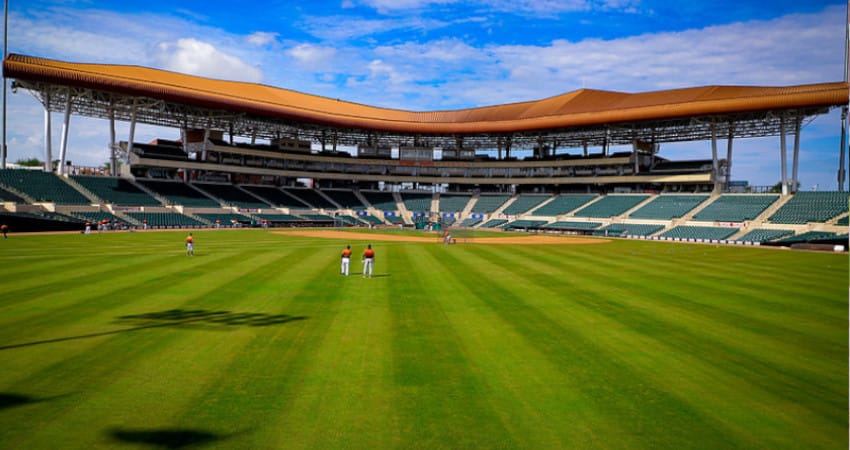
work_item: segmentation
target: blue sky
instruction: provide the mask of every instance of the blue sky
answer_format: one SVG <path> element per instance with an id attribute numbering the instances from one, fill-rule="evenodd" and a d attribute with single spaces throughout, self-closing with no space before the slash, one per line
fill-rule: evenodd
<path id="1" fill-rule="evenodd" d="M 544 98 L 584 87 L 629 92 L 707 85 L 789 85 L 843 80 L 846 3 L 840 1 L 758 0 L 681 1 L 659 0 L 366 0 L 238 2 L 213 0 L 191 1 L 10 0 L 9 51 L 70 61 L 141 65 L 211 77 L 255 82 L 379 106 L 416 110 L 454 109 Z M 807 125 L 802 134 L 800 177 L 803 189 L 836 189 L 840 124 L 837 111 Z M 9 96 L 9 162 L 31 157 L 43 158 L 43 109 L 31 95 L 23 92 Z M 733 158 L 733 179 L 770 186 L 780 179 L 778 138 L 736 140 Z M 107 160 L 108 125 L 105 121 L 73 117 L 67 158 L 80 165 L 101 165 Z M 665 145 L 660 155 L 672 159 L 710 158 L 710 142 Z M 178 137 L 178 131 L 140 126 L 136 131 L 137 141 Z M 54 116 L 54 149 L 58 149 L 61 116 Z M 118 139 L 127 140 L 128 124 L 118 125 Z"/>

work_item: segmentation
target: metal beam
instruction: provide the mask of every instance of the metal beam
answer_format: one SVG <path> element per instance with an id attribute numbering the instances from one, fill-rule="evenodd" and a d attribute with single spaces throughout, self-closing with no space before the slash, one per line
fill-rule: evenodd
<path id="1" fill-rule="evenodd" d="M 45 161 L 44 170 L 51 173 L 53 169 L 52 164 L 52 135 L 51 112 L 45 103 L 44 119 L 45 117 L 44 124 L 45 152 Z M 46 96 L 49 102 L 49 92 Z"/>
<path id="2" fill-rule="evenodd" d="M 71 110 L 72 98 L 69 94 L 66 100 L 66 106 L 63 119 L 62 131 L 60 143 L 60 153 L 59 166 L 57 169 L 57 173 L 61 175 L 66 173 L 66 169 L 65 171 L 67 152 L 68 140 L 68 136 L 70 124 Z"/>
<path id="3" fill-rule="evenodd" d="M 786 139 L 785 120 L 785 115 L 783 114 L 780 119 L 780 136 L 781 170 L 781 191 L 782 195 L 788 195 L 787 163 Z"/>

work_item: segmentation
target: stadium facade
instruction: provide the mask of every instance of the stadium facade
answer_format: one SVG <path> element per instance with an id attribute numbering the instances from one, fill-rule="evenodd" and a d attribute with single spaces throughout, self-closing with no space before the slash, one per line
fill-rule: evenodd
<path id="1" fill-rule="evenodd" d="M 600 230 L 628 217 L 621 225 L 664 225 L 652 233 L 668 230 L 676 219 L 697 217 L 702 209 L 712 210 L 721 194 L 735 188 L 730 179 L 734 141 L 739 138 L 779 136 L 783 194 L 792 194 L 797 186 L 800 133 L 809 120 L 848 104 L 848 82 L 776 87 L 708 86 L 640 93 L 624 93 L 584 89 L 540 100 L 458 110 L 420 112 L 381 108 L 256 84 L 211 79 L 137 66 L 76 63 L 12 54 L 3 61 L 4 75 L 13 79 L 13 91 L 27 90 L 45 106 L 45 170 L 67 177 L 68 131 L 72 114 L 109 120 L 113 175 L 155 199 L 154 205 L 133 205 L 129 208 L 189 208 L 188 214 L 222 214 L 221 208 L 233 208 L 232 223 L 266 209 L 291 221 L 298 209 L 318 213 L 311 225 L 325 221 L 323 213 L 354 215 L 399 212 L 399 224 L 445 213 L 479 227 L 493 219 L 518 229 Z M 710 160 L 668 160 L 657 155 L 662 145 L 696 141 L 711 143 Z M 645 194 L 689 194 L 682 215 L 637 213 L 657 200 Z M 743 224 L 779 209 L 789 200 L 776 198 L 755 209 L 756 215 L 705 214 L 702 222 Z M 134 129 L 139 123 L 179 129 L 180 139 L 135 142 Z M 527 214 L 555 204 L 559 194 L 591 196 L 572 209 L 553 209 L 545 221 Z M 64 116 L 58 167 L 51 167 L 54 156 L 50 137 L 52 112 Z M 430 192 L 434 197 L 409 211 L 405 197 L 381 198 L 379 193 L 413 189 L 412 198 Z M 109 203 L 96 195 L 96 183 L 78 179 L 75 187 L 99 210 Z M 633 197 L 595 216 L 580 213 L 610 203 L 602 197 L 615 192 Z M 436 195 L 471 195 L 461 210 L 445 211 Z M 195 203 L 174 187 L 175 182 L 204 193 L 211 204 Z M 129 122 L 129 136 L 123 140 L 115 136 L 115 121 Z M 473 206 L 484 197 L 508 196 L 490 208 Z M 303 184 L 322 188 L 325 193 L 316 199 Z M 847 209 L 846 195 L 842 211 L 820 221 L 839 220 Z M 0 185 L 16 196 L 14 187 L 0 181 Z M 195 216 L 199 224 L 209 224 L 212 219 Z M 636 233 L 638 228 L 604 231 Z M 843 186 L 844 170 L 839 170 L 839 186 Z M 747 209 L 738 202 L 732 209 Z M 517 159 L 519 151 L 530 156 Z"/>

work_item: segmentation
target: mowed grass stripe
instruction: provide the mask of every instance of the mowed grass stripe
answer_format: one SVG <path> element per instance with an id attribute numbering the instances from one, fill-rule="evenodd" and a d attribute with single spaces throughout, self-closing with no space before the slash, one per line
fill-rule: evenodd
<path id="1" fill-rule="evenodd" d="M 771 415 L 784 416 L 782 426 L 798 426 L 801 431 L 808 428 L 805 417 L 814 416 L 815 421 L 831 420 L 840 422 L 843 403 L 842 398 L 846 398 L 846 386 L 843 386 L 840 368 L 832 379 L 823 380 L 822 366 L 813 371 L 785 351 L 778 354 L 763 350 L 759 344 L 765 340 L 763 336 L 740 336 L 730 325 L 720 332 L 715 329 L 718 324 L 707 317 L 696 317 L 663 307 L 658 303 L 641 298 L 641 289 L 649 284 L 625 286 L 619 277 L 616 284 L 607 286 L 602 283 L 575 284 L 566 280 L 568 290 L 573 292 L 570 299 L 589 310 L 605 314 L 615 322 L 602 324 L 604 330 L 630 329 L 651 340 L 637 347 L 650 349 L 654 346 L 659 347 L 652 355 L 665 355 L 684 349 L 686 354 L 701 355 L 701 361 L 691 361 L 689 365 L 707 362 L 724 372 L 705 367 L 706 372 L 715 372 L 714 384 L 728 383 L 734 386 L 734 391 L 744 390 L 763 393 L 762 397 L 752 396 L 750 410 L 741 409 L 752 420 L 759 417 L 760 409 L 775 408 L 778 412 Z M 528 273 L 535 273 L 541 260 L 539 251 L 529 254 L 527 259 L 519 262 L 529 269 Z M 545 286 L 556 286 L 564 281 L 550 275 L 543 275 L 544 280 L 537 280 L 538 284 Z M 646 373 L 651 376 L 658 368 L 654 367 L 659 362 L 653 360 Z M 597 279 L 604 279 L 609 272 L 596 273 Z M 594 279 L 585 273 L 579 280 Z M 734 409 L 734 405 L 726 405 L 725 410 Z M 746 422 L 746 418 L 740 418 L 736 423 Z M 789 434 L 786 439 L 794 439 L 794 434 Z M 524 285 L 529 285 L 531 281 L 527 279 Z M 632 336 L 634 343 L 640 342 Z"/>
<path id="2" fill-rule="evenodd" d="M 321 270 L 312 285 L 321 286 L 315 303 L 332 309 L 321 316 L 320 327 L 301 344 L 290 365 L 286 395 L 276 419 L 263 434 L 269 445 L 275 442 L 288 448 L 397 448 L 397 426 L 391 387 L 391 350 L 388 336 L 389 314 L 386 306 L 389 276 L 381 269 L 387 267 L 387 250 L 376 246 L 378 254 L 374 279 L 362 279 L 358 255 L 362 248 L 352 245 L 354 253 L 349 278 L 339 275 L 339 253 L 344 246 L 340 244 L 332 253 L 332 258 Z"/>
<path id="3" fill-rule="evenodd" d="M 433 260 L 426 259 L 426 253 L 422 245 L 405 245 L 392 248 L 394 259 L 390 263 L 395 269 L 390 282 L 391 293 L 388 299 L 392 320 L 391 338 L 394 389 L 400 416 L 401 434 L 406 437 L 402 447 L 434 448 L 449 442 L 460 448 L 513 446 L 510 434 L 506 432 L 498 414 L 487 400 L 488 387 L 471 366 L 464 343 L 442 307 L 440 299 L 434 295 Z"/>
<path id="4" fill-rule="evenodd" d="M 300 398 L 307 396 L 319 381 L 312 377 L 318 350 L 333 322 L 342 301 L 341 286 L 330 286 L 327 282 L 329 273 L 334 274 L 337 259 L 308 249 L 313 254 L 309 257 L 289 259 L 289 268 L 280 275 L 286 286 L 286 295 L 281 298 L 278 308 L 299 319 L 290 325 L 268 330 L 252 339 L 217 377 L 216 381 L 206 393 L 198 398 L 194 407 L 184 413 L 181 422 L 225 431 L 228 444 L 245 448 L 302 447 L 305 443 L 299 443 L 299 433 L 304 433 L 316 419 L 316 412 L 302 413 L 296 406 Z"/>
<path id="5" fill-rule="evenodd" d="M 605 437 L 610 431 L 619 429 L 619 425 L 603 420 L 605 416 L 596 403 L 584 393 L 585 387 L 574 378 L 566 377 L 560 367 L 552 362 L 536 343 L 511 325 L 512 320 L 505 320 L 502 314 L 510 314 L 509 307 L 497 312 L 486 299 L 494 293 L 494 288 L 489 282 L 483 286 L 467 276 L 470 271 L 477 272 L 479 268 L 467 263 L 464 258 L 454 258 L 449 254 L 458 250 L 449 247 L 429 246 L 417 265 L 417 270 L 429 274 L 432 283 L 422 294 L 438 301 L 462 343 L 464 352 L 471 369 L 486 387 L 482 392 L 508 434 L 505 443 L 517 448 L 576 448 L 599 447 L 607 441 Z"/>
<path id="6" fill-rule="evenodd" d="M 527 261 L 497 247 L 477 246 L 464 252 L 463 259 L 468 262 L 470 270 L 462 273 L 468 282 L 481 287 L 480 297 L 512 327 L 558 367 L 564 377 L 585 388 L 583 393 L 603 417 L 591 426 L 606 429 L 604 446 L 628 448 L 638 444 L 672 448 L 686 446 L 694 442 L 712 442 L 716 445 L 727 446 L 739 439 L 689 402 L 677 397 L 666 390 L 667 386 L 658 386 L 652 377 L 634 370 L 616 353 L 633 338 L 633 330 L 606 328 L 605 317 L 592 309 L 577 306 L 570 299 L 575 295 L 563 286 L 553 285 L 551 279 L 542 278 L 532 270 L 515 270 Z M 542 305 L 534 299 L 550 299 L 549 304 Z M 647 406 L 652 408 L 651 414 L 641 413 Z"/>
<path id="7" fill-rule="evenodd" d="M 209 355 L 202 346 L 189 343 L 177 357 L 171 354 L 171 348 L 181 348 L 181 341 L 192 341 L 192 336 L 185 331 L 200 332 L 179 323 L 153 323 L 153 327 L 136 330 L 131 326 L 127 332 L 77 341 L 77 345 L 65 349 L 59 348 L 61 358 L 48 367 L 30 375 L 19 390 L 24 391 L 24 385 L 43 395 L 55 391 L 72 405 L 47 423 L 39 424 L 40 433 L 31 437 L 57 435 L 72 432 L 75 426 L 82 425 L 77 420 L 100 424 L 103 417 L 94 417 L 88 406 L 115 402 L 109 409 L 109 418 L 120 420 L 123 415 L 137 416 L 129 423 L 149 423 L 152 417 L 138 417 L 139 411 L 159 418 L 168 417 L 167 408 L 155 403 L 164 399 L 169 399 L 168 405 L 173 407 L 178 404 L 173 397 L 159 395 L 139 396 L 139 383 L 145 383 L 148 387 L 168 386 L 175 387 L 183 391 L 198 383 L 192 383 L 187 386 L 169 383 L 168 377 L 174 374 L 169 368 L 175 365 L 185 365 L 200 364 Z M 274 261 L 278 257 L 273 255 L 274 259 L 256 263 L 258 267 L 266 267 L 265 263 Z M 216 323 L 207 323 L 206 328 L 211 329 L 216 327 Z M 125 388 L 124 383 L 136 384 L 135 388 Z M 142 404 L 134 405 L 132 401 L 125 401 L 127 397 Z M 206 283 L 214 290 L 216 284 Z M 55 348 L 63 344 L 49 344 Z M 242 254 L 242 261 L 248 261 Z M 220 351 L 210 351 L 216 355 Z M 106 382 L 94 380 L 111 380 Z M 219 333 L 225 330 L 214 330 Z"/>
<path id="8" fill-rule="evenodd" d="M 46 384 L 53 384 L 51 380 L 63 373 L 85 372 L 87 367 L 111 366 L 106 362 L 91 360 L 92 355 L 102 355 L 106 359 L 115 349 L 110 352 L 94 344 L 106 338 L 95 337 L 91 340 L 93 344 L 85 345 L 89 342 L 88 338 L 80 340 L 66 350 L 59 349 L 63 358 L 59 364 L 54 364 L 43 371 L 47 380 Z M 199 287 L 198 283 L 199 279 L 183 278 L 184 282 L 194 286 L 188 286 L 187 291 L 193 292 L 197 297 L 205 297 L 205 293 L 216 291 L 218 285 L 214 281 L 227 283 L 239 278 L 241 273 L 233 270 L 233 264 L 217 264 L 212 259 L 209 263 L 222 272 L 218 274 L 214 271 L 202 270 L 211 277 Z M 180 296 L 175 297 L 178 302 L 160 306 L 149 300 L 167 297 L 154 290 L 148 289 L 145 295 L 134 296 L 135 291 L 126 291 L 130 295 L 123 298 L 126 303 L 130 299 L 140 301 L 144 312 L 158 311 L 160 307 L 171 309 L 175 306 L 183 305 L 190 297 Z M 253 266 L 265 268 L 274 268 L 282 256 L 268 253 L 254 263 L 251 259 L 251 252 L 224 255 L 236 259 L 244 264 L 243 270 Z M 164 290 L 181 289 L 180 283 L 164 283 L 156 286 Z M 202 258 L 188 258 L 184 256 L 182 260 L 189 267 L 196 262 L 202 262 Z M 39 376 L 35 375 L 26 380 L 28 385 L 38 384 Z M 77 353 L 87 353 L 80 357 L 81 361 L 75 362 L 73 356 Z M 102 323 L 114 322 L 115 316 L 111 316 Z M 68 364 L 76 364 L 76 367 L 69 369 L 62 367 Z M 87 323 L 92 322 L 91 318 L 85 317 L 80 320 Z M 62 344 L 53 344 L 41 348 L 56 347 Z M 138 347 L 127 343 L 127 348 L 134 349 Z M 165 268 L 166 272 L 173 273 L 169 268 Z M 129 329 L 132 330 L 137 327 L 130 325 Z M 137 333 L 144 333 L 151 330 L 144 330 Z M 138 305 L 134 311 L 139 311 Z M 119 335 L 109 335 L 114 338 Z M 9 355 L 10 349 L 4 355 Z M 129 301 L 131 309 L 133 303 Z M 161 332 L 168 333 L 167 329 Z M 188 326 L 176 324 L 181 327 Z M 126 324 L 122 328 L 128 328 Z M 106 345 L 112 345 L 109 341 Z"/>

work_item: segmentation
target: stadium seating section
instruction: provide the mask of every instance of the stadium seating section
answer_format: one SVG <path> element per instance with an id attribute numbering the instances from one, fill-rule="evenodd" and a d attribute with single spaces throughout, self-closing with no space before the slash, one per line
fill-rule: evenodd
<path id="1" fill-rule="evenodd" d="M 779 198 L 777 195 L 746 195 L 726 194 L 720 196 L 698 213 L 694 215 L 694 220 L 705 221 L 718 221 L 741 222 L 754 219 L 757 217 Z"/>
<path id="2" fill-rule="evenodd" d="M 532 215 L 539 216 L 556 216 L 566 214 L 579 208 L 597 197 L 595 194 L 581 195 L 572 195 L 567 194 L 558 196 L 550 202 L 532 211 Z"/>
<path id="3" fill-rule="evenodd" d="M 284 188 L 283 190 L 290 195 L 313 208 L 335 210 L 337 207 L 316 191 L 312 189 L 302 188 Z"/>
<path id="4" fill-rule="evenodd" d="M 725 227 L 695 226 L 678 226 L 661 234 L 660 237 L 687 239 L 722 240 L 726 239 L 739 231 L 739 228 Z"/>
<path id="5" fill-rule="evenodd" d="M 27 203 L 26 199 L 14 193 L 7 189 L 0 186 L 0 202 L 11 202 L 21 204 Z"/>
<path id="6" fill-rule="evenodd" d="M 606 218 L 619 216 L 648 198 L 648 195 L 609 195 L 591 204 L 575 213 L 575 217 L 589 217 Z"/>
<path id="7" fill-rule="evenodd" d="M 800 234 L 782 239 L 778 242 L 789 243 L 816 242 L 822 240 L 830 240 L 839 238 L 839 236 L 835 233 L 823 231 L 809 231 Z"/>
<path id="8" fill-rule="evenodd" d="M 710 197 L 707 195 L 660 195 L 637 210 L 631 213 L 629 217 L 640 219 L 653 219 L 668 220 L 681 217 Z"/>
<path id="9" fill-rule="evenodd" d="M 187 184 L 177 181 L 148 180 L 144 179 L 137 179 L 137 182 L 145 186 L 150 190 L 167 199 L 171 204 L 182 205 L 186 207 L 220 207 L 219 202 L 210 198 Z"/>
<path id="10" fill-rule="evenodd" d="M 836 225 L 843 226 L 849 226 L 850 224 L 850 216 L 845 216 L 836 221 Z"/>
<path id="11" fill-rule="evenodd" d="M 407 210 L 413 212 L 427 212 L 431 210 L 432 196 L 431 194 L 421 193 L 402 193 L 403 202 Z"/>
<path id="12" fill-rule="evenodd" d="M 93 194 L 105 202 L 116 205 L 129 206 L 162 206 L 158 200 L 148 194 L 126 179 L 112 177 L 92 176 L 72 176 L 71 178 Z"/>
<path id="13" fill-rule="evenodd" d="M 503 205 L 506 201 L 510 199 L 510 195 L 485 195 L 481 194 L 471 210 L 472 213 L 490 213 L 496 210 Z"/>
<path id="14" fill-rule="evenodd" d="M 86 205 L 93 202 L 56 175 L 38 170 L 5 169 L 0 171 L 0 184 L 14 189 L 33 199 L 37 202 L 50 202 L 63 205 Z"/>
<path id="15" fill-rule="evenodd" d="M 772 223 L 795 224 L 804 224 L 810 222 L 824 222 L 848 211 L 848 194 L 843 192 L 798 192 L 768 219 Z"/>
<path id="16" fill-rule="evenodd" d="M 352 190 L 323 190 L 322 192 L 334 202 L 340 205 L 341 209 L 351 209 L 356 211 L 361 210 L 366 210 L 367 208 Z"/>
<path id="17" fill-rule="evenodd" d="M 388 192 L 362 191 L 361 193 L 374 208 L 383 211 L 397 211 L 398 207 L 396 202 L 392 193 Z"/>
<path id="18" fill-rule="evenodd" d="M 547 225 L 543 228 L 561 230 L 591 230 L 597 228 L 602 224 L 599 222 L 589 222 L 567 221 L 558 221 Z"/>
<path id="19" fill-rule="evenodd" d="M 290 195 L 275 187 L 267 186 L 249 186 L 242 186 L 242 188 L 261 198 L 270 204 L 279 207 L 293 209 L 310 209 L 307 205 Z"/>
<path id="20" fill-rule="evenodd" d="M 180 227 L 199 227 L 207 225 L 188 216 L 173 212 L 129 212 L 125 214 L 142 224 L 146 219 L 149 227 Z"/>
<path id="21" fill-rule="evenodd" d="M 269 204 L 265 203 L 248 193 L 235 186 L 228 184 L 195 183 L 196 187 L 206 192 L 212 196 L 221 200 L 223 203 L 235 206 L 240 208 L 257 209 L 270 208 Z"/>
<path id="22" fill-rule="evenodd" d="M 502 211 L 503 214 L 510 215 L 517 215 L 525 213 L 552 197 L 547 195 L 519 195 L 515 200 Z"/>
<path id="23" fill-rule="evenodd" d="M 744 235 L 734 240 L 745 242 L 767 242 L 790 236 L 794 234 L 794 230 L 776 229 L 753 229 Z"/>
<path id="24" fill-rule="evenodd" d="M 507 220 L 503 219 L 491 219 L 486 222 L 479 227 L 482 228 L 495 228 L 507 223 Z"/>
<path id="25" fill-rule="evenodd" d="M 481 223 L 483 219 L 473 218 L 468 218 L 463 220 L 460 224 L 461 227 L 473 227 Z"/>
<path id="26" fill-rule="evenodd" d="M 464 210 L 472 197 L 470 195 L 460 194 L 441 194 L 439 200 L 439 210 L 443 212 L 459 212 Z"/>

